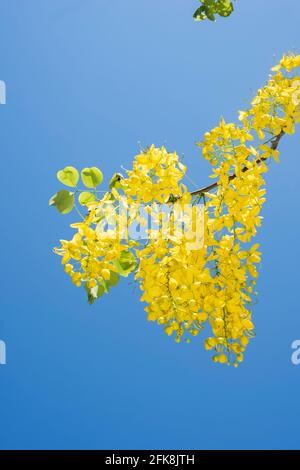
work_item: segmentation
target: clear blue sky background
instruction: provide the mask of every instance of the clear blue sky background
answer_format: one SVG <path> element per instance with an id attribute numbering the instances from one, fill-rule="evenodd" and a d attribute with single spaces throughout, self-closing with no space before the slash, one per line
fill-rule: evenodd
<path id="1" fill-rule="evenodd" d="M 148 322 L 138 295 L 126 281 L 93 307 L 87 305 L 83 290 L 73 287 L 50 249 L 72 233 L 69 225 L 75 216 L 64 217 L 48 206 L 48 198 L 57 190 L 56 171 L 69 163 L 79 167 L 98 165 L 104 170 L 105 184 L 120 165 L 129 167 L 139 145 L 163 144 L 185 156 L 192 178 L 199 184 L 207 182 L 208 166 L 193 143 L 223 117 L 235 121 L 239 109 L 245 108 L 258 87 L 264 83 L 271 67 L 285 51 L 299 51 L 299 28 L 300 4 L 298 0 L 238 0 L 233 17 L 214 23 L 195 24 L 191 16 L 197 5 L 196 0 L 1 0 L 0 31 L 0 78 L 7 83 L 7 105 L 0 106 L 1 188 L 2 204 L 0 338 L 7 343 L 7 366 L 0 366 L 0 448 L 137 448 L 213 449 L 250 448 L 299 448 L 300 368 L 291 364 L 291 342 L 300 337 L 299 294 L 299 156 L 300 134 L 282 141 L 282 164 L 273 166 L 268 178 L 268 202 L 264 210 L 265 221 L 259 237 L 264 254 L 259 284 L 260 299 L 253 312 L 258 336 L 249 347 L 244 365 L 237 369 L 214 365 L 199 338 L 189 344 L 178 345 L 164 335 L 162 329 Z"/>

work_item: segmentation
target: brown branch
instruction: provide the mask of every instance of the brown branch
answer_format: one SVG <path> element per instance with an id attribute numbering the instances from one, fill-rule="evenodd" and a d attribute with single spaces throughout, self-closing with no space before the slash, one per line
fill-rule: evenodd
<path id="1" fill-rule="evenodd" d="M 218 187 L 218 182 L 215 182 L 215 183 L 194 191 L 190 193 L 192 196 L 204 194 Z M 281 139 L 284 136 L 285 132 L 281 130 L 281 133 L 274 137 L 271 141 L 271 145 L 270 147 L 273 151 L 277 149 Z M 261 158 L 255 161 L 257 162 L 255 163 L 259 164 L 267 159 L 265 158 Z M 231 181 L 235 179 L 237 175 L 233 174 L 229 176 L 229 180 Z M 244 172 L 248 171 L 248 167 L 244 167 L 242 171 Z"/>

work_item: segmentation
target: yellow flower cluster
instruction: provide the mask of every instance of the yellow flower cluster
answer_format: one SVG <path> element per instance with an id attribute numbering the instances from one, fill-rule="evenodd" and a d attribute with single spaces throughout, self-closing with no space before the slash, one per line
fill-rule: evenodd
<path id="1" fill-rule="evenodd" d="M 136 278 L 140 283 L 143 294 L 141 300 L 149 303 L 145 309 L 148 314 L 148 321 L 155 321 L 165 326 L 166 335 L 176 334 L 176 340 L 178 343 L 185 330 L 195 337 L 203 327 L 203 323 L 208 317 L 205 307 L 205 299 L 210 293 L 211 278 L 209 269 L 205 268 L 206 256 L 206 249 L 188 250 L 187 237 L 170 236 L 164 238 L 160 236 L 151 241 L 148 245 L 138 252 L 139 262 Z"/>
<path id="2" fill-rule="evenodd" d="M 272 71 L 277 72 L 282 69 L 284 69 L 288 72 L 292 72 L 294 68 L 300 67 L 300 55 L 288 54 L 287 56 L 285 53 L 279 64 L 272 68 Z"/>
<path id="3" fill-rule="evenodd" d="M 263 176 L 268 170 L 267 161 L 272 156 L 276 162 L 279 158 L 278 143 L 283 135 L 293 133 L 295 124 L 300 121 L 299 104 L 294 99 L 296 77 L 289 78 L 280 71 L 281 67 L 289 71 L 300 64 L 300 57 L 288 56 L 283 59 L 280 68 L 275 68 L 276 73 L 258 93 L 249 111 L 240 113 L 241 126 L 225 123 L 223 119 L 219 126 L 204 136 L 204 141 L 200 144 L 205 158 L 209 160 L 213 167 L 212 177 L 217 178 L 216 192 L 206 194 L 206 208 L 208 215 L 207 234 L 208 264 L 215 270 L 214 281 L 215 292 L 213 294 L 215 304 L 209 315 L 213 336 L 204 342 L 207 349 L 214 349 L 218 352 L 214 357 L 215 362 L 238 364 L 243 358 L 244 349 L 253 334 L 254 325 L 251 320 L 250 307 L 258 274 L 256 266 L 260 261 L 259 245 L 251 245 L 251 241 L 261 223 L 260 213 L 265 199 L 265 182 Z M 268 141 L 262 144 L 258 142 L 265 139 L 268 134 Z M 259 140 L 254 148 L 254 143 L 256 135 Z"/>
<path id="4" fill-rule="evenodd" d="M 55 253 L 61 256 L 65 271 L 71 278 L 72 282 L 78 287 L 84 284 L 88 294 L 88 299 L 90 303 L 100 297 L 112 287 L 118 283 L 120 275 L 127 276 L 135 267 L 135 260 L 130 248 L 134 243 L 127 243 L 114 231 L 105 230 L 100 222 L 103 217 L 108 218 L 113 210 L 112 202 L 108 192 L 101 201 L 93 202 L 89 204 L 89 213 L 82 222 L 71 224 L 71 227 L 78 230 L 70 241 L 65 240 L 61 240 L 61 247 L 53 249 Z"/>
<path id="5" fill-rule="evenodd" d="M 61 256 L 66 271 L 77 286 L 84 282 L 91 302 L 117 282 L 119 275 L 126 276 L 133 271 L 143 293 L 141 300 L 147 303 L 148 320 L 154 321 L 163 326 L 167 335 L 174 335 L 177 343 L 185 333 L 187 342 L 208 324 L 211 332 L 205 342 L 205 349 L 214 351 L 213 360 L 220 363 L 237 365 L 243 360 L 245 348 L 254 334 L 254 327 L 251 316 L 251 304 L 256 293 L 257 269 L 261 256 L 258 244 L 253 244 L 252 240 L 261 224 L 261 213 L 266 193 L 264 175 L 267 171 L 270 158 L 279 161 L 278 143 L 285 134 L 292 134 L 300 118 L 299 96 L 300 79 L 292 73 L 300 64 L 300 56 L 288 55 L 273 69 L 274 73 L 267 84 L 259 90 L 249 110 L 240 112 L 240 124 L 226 123 L 223 118 L 219 125 L 210 132 L 206 133 L 202 142 L 198 144 L 204 156 L 212 166 L 212 177 L 216 181 L 208 187 L 190 194 L 182 183 L 186 170 L 176 153 L 168 153 L 166 149 L 152 146 L 135 157 L 132 170 L 128 170 L 126 177 L 113 178 L 119 183 L 111 186 L 111 190 L 100 200 L 96 199 L 87 204 L 89 212 L 82 222 L 72 225 L 78 230 L 71 241 L 61 241 L 61 247 L 54 251 Z M 201 203 L 204 207 L 204 236 L 202 245 L 191 246 L 190 234 L 181 230 L 182 225 L 192 221 L 185 208 L 192 206 L 192 210 Z M 102 230 L 100 222 L 111 218 L 123 224 L 124 212 L 120 212 L 118 204 L 124 199 L 128 226 L 116 234 Z M 148 214 L 155 222 L 155 228 L 147 229 L 147 241 L 130 240 L 130 225 L 138 222 L 146 227 Z M 162 204 L 168 209 L 165 213 L 159 209 Z"/>
<path id="6" fill-rule="evenodd" d="M 240 113 L 240 119 L 247 128 L 252 129 L 256 131 L 260 140 L 264 140 L 266 135 L 277 136 L 282 132 L 286 134 L 293 134 L 295 131 L 295 126 L 300 120 L 299 99 L 300 101 L 300 77 L 296 76 L 288 76 L 287 72 L 291 72 L 294 68 L 299 66 L 299 56 L 290 55 L 284 57 L 279 66 L 272 68 L 276 72 L 265 87 L 259 90 L 257 96 L 252 103 L 252 108 L 247 112 Z"/>
<path id="7" fill-rule="evenodd" d="M 160 203 L 166 203 L 169 199 L 171 195 L 176 196 L 181 195 L 183 190 L 180 183 L 186 172 L 186 168 L 179 160 L 177 153 L 168 153 L 164 147 L 160 148 L 156 148 L 152 145 L 150 148 L 135 157 L 132 170 L 127 172 L 127 178 L 123 183 L 126 196 L 131 200 L 133 199 L 140 203 L 148 204 L 147 203 L 156 201 Z"/>

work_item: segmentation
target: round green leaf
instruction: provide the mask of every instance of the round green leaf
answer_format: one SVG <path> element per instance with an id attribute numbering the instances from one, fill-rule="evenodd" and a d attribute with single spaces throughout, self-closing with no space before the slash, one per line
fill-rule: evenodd
<path id="1" fill-rule="evenodd" d="M 65 185 L 71 187 L 76 187 L 77 184 L 79 179 L 79 175 L 77 169 L 71 166 L 68 166 L 63 169 L 57 172 L 57 177 L 60 182 Z"/>
<path id="2" fill-rule="evenodd" d="M 81 172 L 81 177 L 84 185 L 89 188 L 95 188 L 101 183 L 103 179 L 103 175 L 101 171 L 101 170 L 96 167 L 92 167 L 90 168 L 84 168 Z"/>
<path id="3" fill-rule="evenodd" d="M 56 208 L 60 213 L 65 214 L 69 213 L 73 208 L 74 204 L 74 193 L 70 192 L 67 190 L 62 190 L 53 195 L 52 197 L 49 201 L 49 205 L 52 206 L 56 207 Z"/>
<path id="4" fill-rule="evenodd" d="M 197 21 L 200 21 L 206 19 L 205 10 L 205 6 L 203 5 L 196 10 L 193 16 Z"/>
<path id="5" fill-rule="evenodd" d="M 80 204 L 84 206 L 88 204 L 90 202 L 95 201 L 96 198 L 95 195 L 89 192 L 85 192 L 85 191 L 81 193 L 80 194 L 78 198 Z"/>
<path id="6" fill-rule="evenodd" d="M 110 189 L 116 188 L 117 189 L 122 188 L 122 181 L 124 178 L 124 176 L 123 175 L 119 173 L 115 173 L 111 179 L 109 185 Z"/>
<path id="7" fill-rule="evenodd" d="M 122 251 L 119 259 L 118 259 L 113 262 L 118 272 L 121 276 L 126 277 L 135 269 L 136 265 L 136 260 L 133 254 L 129 251 Z"/>
<path id="8" fill-rule="evenodd" d="M 120 278 L 119 274 L 113 271 L 110 271 L 110 278 L 107 282 L 110 288 L 111 287 L 117 285 L 120 279 Z"/>
<path id="9" fill-rule="evenodd" d="M 99 298 L 104 294 L 105 290 L 103 286 L 99 284 L 92 288 L 87 287 L 87 283 L 86 282 L 84 286 L 87 293 L 88 301 L 89 304 L 91 305 Z"/>

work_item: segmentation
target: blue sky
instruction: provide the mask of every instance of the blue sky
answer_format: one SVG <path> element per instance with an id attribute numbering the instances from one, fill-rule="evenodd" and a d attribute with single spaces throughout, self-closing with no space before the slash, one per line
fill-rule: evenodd
<path id="1" fill-rule="evenodd" d="M 87 305 L 83 290 L 73 287 L 51 250 L 61 238 L 68 238 L 74 216 L 61 216 L 48 205 L 48 199 L 57 190 L 56 171 L 69 163 L 79 167 L 98 165 L 103 170 L 106 184 L 122 164 L 128 168 L 140 145 L 163 145 L 184 155 L 191 177 L 201 185 L 207 182 L 209 168 L 194 143 L 222 117 L 235 121 L 239 109 L 245 108 L 258 87 L 266 81 L 270 67 L 287 51 L 299 52 L 299 25 L 300 5 L 299 0 L 273 1 L 249 0 L 238 1 L 233 17 L 213 23 L 193 23 L 192 14 L 197 6 L 196 0 L 26 0 L 2 0 L 0 23 L 0 78 L 7 84 L 7 105 L 0 106 L 2 175 L 1 182 L 2 195 L 0 337 L 7 344 L 7 364 L 0 367 L 0 448 L 163 449 L 210 449 L 299 448 L 300 368 L 291 364 L 291 342 L 300 338 L 298 244 L 300 187 L 298 183 L 300 133 L 281 142 L 282 164 L 273 166 L 268 178 L 268 201 L 264 210 L 264 225 L 258 237 L 264 253 L 259 282 L 259 302 L 253 309 L 257 336 L 248 349 L 244 364 L 237 369 L 214 365 L 199 338 L 189 344 L 178 345 L 163 334 L 162 328 L 148 322 L 138 294 L 126 280 L 93 307 Z"/>

